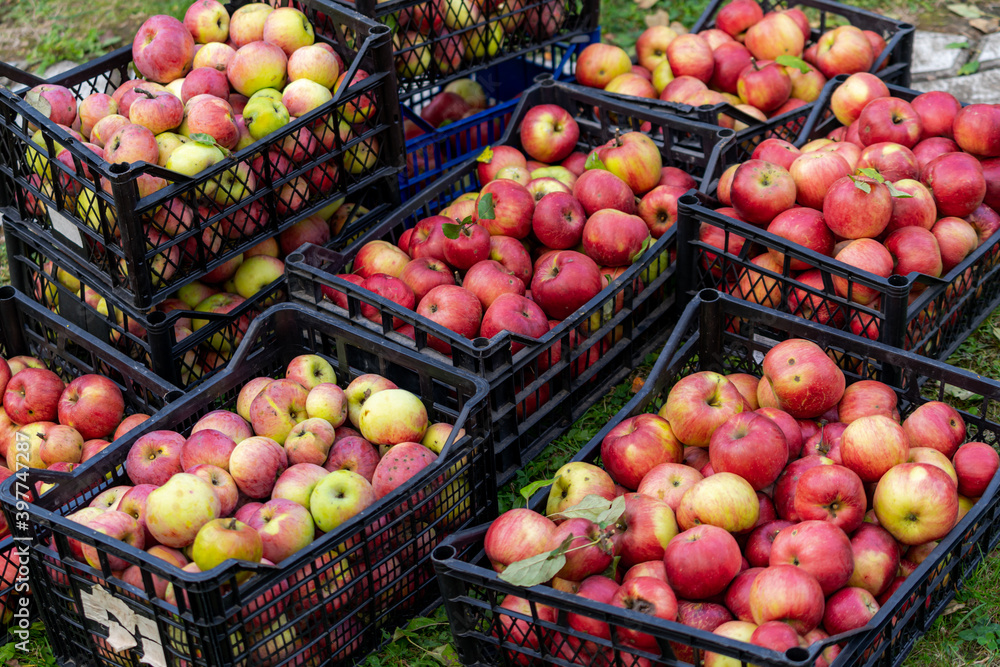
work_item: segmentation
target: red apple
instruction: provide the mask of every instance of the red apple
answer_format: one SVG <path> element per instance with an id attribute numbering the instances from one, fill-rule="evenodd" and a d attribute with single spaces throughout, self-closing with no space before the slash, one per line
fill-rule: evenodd
<path id="1" fill-rule="evenodd" d="M 478 298 L 468 290 L 455 285 L 440 285 L 433 288 L 422 298 L 417 307 L 416 313 L 471 340 L 478 334 L 482 317 L 482 307 Z M 428 345 L 444 354 L 450 353 L 450 346 L 436 337 L 428 336 Z"/>
<path id="2" fill-rule="evenodd" d="M 822 620 L 825 607 L 823 590 L 815 578 L 804 569 L 791 565 L 775 565 L 767 568 L 758 574 L 751 585 L 749 604 L 754 622 L 760 624 L 775 620 L 783 621 L 802 635 L 818 626 Z"/>
<path id="3" fill-rule="evenodd" d="M 852 533 L 862 524 L 867 507 L 865 492 L 861 479 L 849 469 L 840 465 L 816 466 L 805 471 L 799 479 L 793 504 L 796 513 L 803 520 L 820 520 L 827 521 L 840 528 L 846 533 Z"/>
<path id="4" fill-rule="evenodd" d="M 909 441 L 901 426 L 891 419 L 882 415 L 863 416 L 852 422 L 843 433 L 841 444 L 841 453 L 844 465 L 854 471 L 865 482 L 876 482 L 891 468 L 906 461 L 909 449 Z"/>
<path id="5" fill-rule="evenodd" d="M 746 479 L 756 491 L 765 488 L 774 482 L 786 465 L 788 458 L 788 448 L 783 432 L 774 421 L 762 415 L 751 412 L 744 412 L 730 417 L 716 428 L 711 437 L 709 448 L 710 461 L 715 472 L 732 472 Z"/>
<path id="6" fill-rule="evenodd" d="M 958 479 L 958 491 L 961 495 L 971 498 L 977 498 L 983 495 L 1000 465 L 1000 458 L 992 447 L 982 442 L 970 442 L 959 447 L 953 458 L 953 462 Z"/>
<path id="7" fill-rule="evenodd" d="M 982 203 L 986 193 L 986 184 L 982 167 L 977 159 L 965 153 L 956 152 L 943 154 L 928 162 L 921 175 L 921 181 L 932 193 L 940 216 L 953 216 L 961 218 L 968 216 Z"/>
<path id="8" fill-rule="evenodd" d="M 738 545 L 734 537 L 720 527 L 701 525 L 679 534 L 670 541 L 665 550 L 663 557 L 668 578 L 675 592 L 684 599 L 695 600 L 710 598 L 723 592 L 740 571 L 741 558 Z"/>
<path id="9" fill-rule="evenodd" d="M 858 119 L 858 132 L 861 143 L 865 146 L 883 142 L 893 142 L 908 148 L 914 147 L 921 137 L 923 129 L 919 114 L 905 101 L 894 96 L 873 100 L 864 107 Z"/>
<path id="10" fill-rule="evenodd" d="M 795 204 L 796 191 L 794 179 L 783 167 L 759 160 L 751 160 L 741 164 L 734 174 L 731 192 L 732 204 L 740 218 L 753 224 L 765 225 L 780 213 L 791 208 Z"/>
<path id="11" fill-rule="evenodd" d="M 543 259 L 536 265 L 530 288 L 533 300 L 538 303 L 549 317 L 560 320 L 564 319 L 595 297 L 603 288 L 597 264 L 587 256 L 577 252 L 567 250 L 554 252 Z"/>
<path id="12" fill-rule="evenodd" d="M 487 339 L 505 331 L 540 340 L 550 329 L 544 312 L 537 304 L 523 296 L 515 293 L 506 293 L 495 298 L 484 314 L 479 334 Z M 514 355 L 524 347 L 523 343 L 513 341 L 511 349 Z"/>
<path id="13" fill-rule="evenodd" d="M 829 522 L 818 520 L 805 520 L 784 529 L 776 536 L 772 545 L 769 564 L 773 567 L 788 564 L 801 568 L 812 575 L 819 584 L 825 596 L 845 585 L 854 570 L 853 553 L 849 538 L 843 530 Z"/>
<path id="14" fill-rule="evenodd" d="M 803 206 L 815 209 L 822 209 L 824 199 L 829 189 L 834 183 L 851 174 L 852 168 L 843 157 L 833 152 L 816 151 L 796 156 L 789 167 L 789 171 L 796 185 L 796 200 Z"/>

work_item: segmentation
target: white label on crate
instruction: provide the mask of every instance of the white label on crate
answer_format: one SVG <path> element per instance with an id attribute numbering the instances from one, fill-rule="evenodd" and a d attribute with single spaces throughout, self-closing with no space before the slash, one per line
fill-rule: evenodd
<path id="1" fill-rule="evenodd" d="M 764 345 L 766 345 L 769 349 L 779 344 L 780 341 L 755 333 L 754 333 L 753 338 L 754 342 Z M 764 353 L 756 349 L 753 353 L 754 361 L 758 364 L 762 364 L 764 357 Z"/>
<path id="2" fill-rule="evenodd" d="M 63 236 L 83 249 L 83 239 L 78 229 L 60 212 L 49 206 L 49 217 L 53 228 Z"/>
<path id="3" fill-rule="evenodd" d="M 166 667 L 167 664 L 162 646 L 163 642 L 155 621 L 149 618 L 137 615 L 126 602 L 113 596 L 103 587 L 96 585 L 90 592 L 81 591 L 84 615 L 89 619 L 108 628 L 108 645 L 116 652 L 132 649 L 142 653 L 139 662 L 156 667 Z"/>

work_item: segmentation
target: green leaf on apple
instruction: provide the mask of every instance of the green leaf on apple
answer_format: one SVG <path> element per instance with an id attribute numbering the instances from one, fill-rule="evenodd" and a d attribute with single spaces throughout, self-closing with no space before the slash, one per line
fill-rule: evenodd
<path id="1" fill-rule="evenodd" d="M 890 182 L 886 180 L 885 184 L 889 190 L 891 196 L 897 198 L 911 198 L 914 196 L 912 194 L 899 190 Z"/>
<path id="2" fill-rule="evenodd" d="M 862 168 L 858 170 L 859 173 L 879 183 L 885 183 L 884 177 L 874 168 Z"/>
<path id="3" fill-rule="evenodd" d="M 480 197 L 477 206 L 478 219 L 491 220 L 495 219 L 495 215 L 493 197 L 492 193 L 486 193 Z"/>
<path id="4" fill-rule="evenodd" d="M 573 540 L 574 536 L 568 536 L 560 546 L 550 552 L 544 553 L 519 561 L 512 563 L 499 575 L 500 579 L 517 586 L 528 587 L 538 585 L 550 581 L 566 564 L 565 554 Z"/>
<path id="5" fill-rule="evenodd" d="M 612 502 L 601 496 L 594 494 L 588 494 L 577 504 L 567 509 L 549 516 L 549 518 L 555 519 L 558 518 L 563 520 L 577 518 L 585 518 L 593 522 L 597 523 L 600 517 L 612 507 Z"/>
<path id="6" fill-rule="evenodd" d="M 600 169 L 607 170 L 606 166 L 600 158 L 597 152 L 593 151 L 588 157 L 585 163 L 585 170 Z"/>
<path id="7" fill-rule="evenodd" d="M 491 146 L 486 146 L 477 158 L 477 161 L 483 163 L 490 163 L 493 156 L 493 152 Z"/>
<path id="8" fill-rule="evenodd" d="M 453 240 L 458 238 L 463 225 L 457 224 L 447 223 L 442 224 L 442 230 L 446 238 Z"/>
<path id="9" fill-rule="evenodd" d="M 617 568 L 620 561 L 621 557 L 620 555 L 614 557 L 611 563 L 605 571 L 600 575 L 613 579 L 615 578 L 617 572 Z"/>
<path id="10" fill-rule="evenodd" d="M 776 63 L 783 66 L 798 69 L 801 73 L 805 74 L 812 71 L 812 67 L 802 59 L 798 57 L 786 54 L 778 56 L 775 60 Z"/>
<path id="11" fill-rule="evenodd" d="M 38 111 L 47 118 L 51 118 L 52 109 L 51 105 L 41 94 L 36 91 L 29 91 L 25 96 L 25 101 L 32 107 Z"/>
<path id="12" fill-rule="evenodd" d="M 643 242 L 640 248 L 631 258 L 632 263 L 634 263 L 641 259 L 641 258 L 649 248 L 653 241 L 651 236 L 647 236 Z"/>
<path id="13" fill-rule="evenodd" d="M 602 529 L 617 522 L 625 512 L 626 505 L 624 496 L 618 496 L 611 503 L 610 507 L 598 516 L 596 522 Z"/>
<path id="14" fill-rule="evenodd" d="M 217 146 L 217 142 L 215 138 L 211 135 L 206 133 L 195 133 L 189 136 L 191 140 L 197 143 L 204 144 L 212 146 Z"/>
<path id="15" fill-rule="evenodd" d="M 555 482 L 555 478 L 551 479 L 536 481 L 520 489 L 520 494 L 527 502 L 539 489 L 549 486 Z"/>
<path id="16" fill-rule="evenodd" d="M 871 189 L 870 184 L 864 181 L 861 181 L 856 179 L 852 179 L 856 187 L 863 192 L 870 195 Z"/>
<path id="17" fill-rule="evenodd" d="M 965 76 L 974 74 L 978 72 L 980 65 L 979 60 L 972 60 L 963 65 L 958 71 L 957 74 L 959 76 Z"/>

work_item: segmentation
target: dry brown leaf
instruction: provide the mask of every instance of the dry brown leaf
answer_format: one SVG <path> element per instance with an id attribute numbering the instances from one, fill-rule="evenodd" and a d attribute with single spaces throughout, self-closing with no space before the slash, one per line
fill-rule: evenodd
<path id="1" fill-rule="evenodd" d="M 972 27 L 985 34 L 988 34 L 996 32 L 1000 29 L 1000 18 L 979 18 L 968 21 Z"/>
<path id="2" fill-rule="evenodd" d="M 643 388 L 644 384 L 644 379 L 640 377 L 636 377 L 632 382 L 631 391 L 633 393 L 637 393 Z"/>
<path id="3" fill-rule="evenodd" d="M 646 10 L 652 9 L 652 7 L 656 4 L 657 0 L 634 0 L 635 4 L 641 9 Z"/>
<path id="4" fill-rule="evenodd" d="M 688 28 L 679 21 L 671 21 L 670 26 L 678 36 L 689 32 Z"/>
<path id="5" fill-rule="evenodd" d="M 664 10 L 660 9 L 645 16 L 644 21 L 647 27 L 662 26 L 670 26 L 669 14 Z"/>

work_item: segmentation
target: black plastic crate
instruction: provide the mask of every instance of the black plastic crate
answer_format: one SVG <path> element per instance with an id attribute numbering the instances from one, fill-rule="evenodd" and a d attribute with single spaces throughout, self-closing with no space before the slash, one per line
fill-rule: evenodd
<path id="1" fill-rule="evenodd" d="M 647 253 L 583 308 L 538 340 L 505 332 L 490 339 L 469 340 L 337 276 L 347 271 L 358 249 L 367 242 L 380 239 L 395 243 L 403 232 L 424 217 L 433 215 L 461 194 L 478 188 L 474 158 L 433 184 L 347 250 L 339 253 L 308 244 L 289 257 L 286 267 L 291 299 L 376 331 L 445 364 L 466 369 L 490 381 L 490 402 L 494 422 L 498 472 L 503 483 L 628 374 L 633 366 L 662 344 L 673 324 L 675 239 L 671 229 L 653 244 Z M 613 139 L 617 128 L 636 129 L 648 122 L 667 165 L 683 167 L 698 175 L 706 188 L 716 177 L 731 131 L 671 117 L 659 117 L 629 105 L 611 102 L 582 87 L 546 80 L 523 95 L 501 143 L 520 146 L 517 129 L 526 111 L 540 103 L 560 104 L 574 115 L 581 128 L 580 145 L 585 151 Z M 348 311 L 338 307 L 324 297 L 323 288 L 333 288 L 348 295 Z M 450 344 L 453 356 L 446 357 L 427 346 L 429 334 Z M 393 317 L 415 327 L 415 341 L 393 332 Z M 382 322 L 376 325 L 360 314 L 363 305 L 373 305 L 382 315 Z M 512 356 L 511 345 L 516 342 L 525 347 Z M 621 298 L 623 307 L 616 313 L 611 304 Z M 599 118 L 595 118 L 595 106 L 600 108 Z M 608 120 L 614 114 L 617 125 Z"/>
<path id="2" fill-rule="evenodd" d="M 430 549 L 447 533 L 496 517 L 496 487 L 493 480 L 491 427 L 486 403 L 487 383 L 469 374 L 438 365 L 371 334 L 289 303 L 272 308 L 254 322 L 232 365 L 209 382 L 152 419 L 44 495 L 27 499 L 28 527 L 14 531 L 28 546 L 35 594 L 59 664 L 119 665 L 140 663 L 140 656 L 161 654 L 162 664 L 203 666 L 257 664 L 278 666 L 317 663 L 354 664 L 385 641 L 382 630 L 389 631 L 440 602 L 430 563 Z M 379 373 L 422 397 L 432 421 L 445 421 L 465 430 L 465 435 L 446 444 L 440 456 L 412 480 L 274 568 L 231 560 L 205 573 L 189 573 L 66 519 L 100 492 L 129 481 L 123 467 L 132 444 L 145 433 L 162 428 L 186 433 L 201 416 L 215 409 L 232 409 L 242 384 L 260 375 L 283 376 L 288 361 L 301 353 L 320 353 L 333 364 L 341 385 L 364 373 Z M 122 581 L 108 564 L 112 554 L 142 568 L 143 584 L 137 588 Z M 96 546 L 103 567 L 93 568 L 70 553 L 69 539 Z M 173 583 L 180 608 L 155 597 L 153 575 Z M 19 497 L 9 483 L 0 492 L 6 513 L 13 512 Z M 30 471 L 28 482 L 51 478 L 43 472 Z M 236 576 L 248 572 L 257 574 L 237 587 Z"/>
<path id="3" fill-rule="evenodd" d="M 398 204 L 397 174 L 404 161 L 400 113 L 393 68 L 390 30 L 352 11 L 320 0 L 281 0 L 276 4 L 296 6 L 313 22 L 318 39 L 331 43 L 345 62 L 346 81 L 362 70 L 371 76 L 340 89 L 329 102 L 190 179 L 156 165 L 143 163 L 108 165 L 23 100 L 24 91 L 0 90 L 0 205 L 14 208 L 23 222 L 92 273 L 125 304 L 144 309 L 163 301 L 171 292 L 336 201 L 375 189 L 387 209 Z M 132 77 L 130 45 L 52 79 L 81 98 L 93 92 L 110 92 Z M 305 177 L 315 168 L 337 169 L 337 181 L 328 189 L 314 190 Z M 341 247 L 374 219 L 358 216 L 337 233 L 330 243 Z M 295 160 L 285 174 L 277 173 L 267 157 L 269 151 L 283 151 Z M 249 195 L 243 185 L 227 186 L 218 179 L 235 171 L 256 183 Z M 174 182 L 144 197 L 140 193 L 140 185 L 158 178 Z M 53 159 L 56 144 L 66 147 L 74 159 L 71 167 Z M 161 225 L 181 228 L 173 235 L 151 233 L 158 213 Z M 43 147 L 32 142 L 33 125 L 42 128 Z M 340 136 L 341 121 L 351 123 L 351 133 Z M 162 209 L 175 199 L 187 209 Z M 282 203 L 281 197 L 302 201 L 291 206 Z M 323 126 L 325 138 L 312 133 Z"/>
<path id="4" fill-rule="evenodd" d="M 718 201 L 689 194 L 681 198 L 678 207 L 678 261 L 679 291 L 688 296 L 703 288 L 719 289 L 787 312 L 925 356 L 946 360 L 1000 303 L 1000 282 L 996 278 L 1000 256 L 1000 233 L 995 234 L 940 279 L 914 272 L 906 276 L 893 275 L 885 278 L 825 256 L 752 225 L 716 212 Z M 699 239 L 699 230 L 704 224 L 723 231 L 728 246 L 733 235 L 747 240 L 738 251 L 721 252 L 719 248 Z M 792 259 L 803 260 L 811 269 L 819 269 L 823 285 L 821 289 L 802 282 L 790 268 Z M 784 254 L 785 260 L 779 272 L 751 264 L 751 260 L 771 248 Z M 848 297 L 860 289 L 873 290 L 877 299 L 864 306 Z M 847 298 L 836 294 L 834 280 L 845 280 Z"/>
<path id="5" fill-rule="evenodd" d="M 399 174 L 401 200 L 405 202 L 417 195 L 442 175 L 471 157 L 478 155 L 484 147 L 499 141 L 504 135 L 521 94 L 533 85 L 537 77 L 548 75 L 557 80 L 570 80 L 574 77 L 575 63 L 580 52 L 589 44 L 600 41 L 600 30 L 596 29 L 589 34 L 577 36 L 565 42 L 558 42 L 476 72 L 473 77 L 483 88 L 487 98 L 487 108 L 469 117 L 434 128 L 421 118 L 416 109 L 433 97 L 434 91 L 414 96 L 402 109 L 404 117 L 424 132 L 406 142 L 406 166 Z"/>
<path id="6" fill-rule="evenodd" d="M 870 30 L 880 35 L 886 42 L 886 47 L 874 63 L 870 71 L 888 83 L 904 86 L 910 86 L 910 74 L 915 26 L 907 23 L 856 7 L 829 0 L 757 0 L 764 12 L 798 7 L 807 13 L 813 25 L 819 24 L 812 29 L 812 38 L 806 42 L 815 43 L 824 32 L 839 25 L 850 24 L 862 30 Z M 731 0 L 712 0 L 692 27 L 690 32 L 697 32 L 714 27 L 715 17 L 720 8 L 728 4 Z"/>
<path id="7" fill-rule="evenodd" d="M 149 375 L 146 370 L 72 324 L 43 308 L 9 285 L 0 286 L 0 357 L 29 356 L 38 359 L 67 382 L 84 374 L 99 374 L 109 378 L 122 390 L 127 412 L 152 414 L 181 394 L 176 388 Z M 26 637 L 29 624 L 37 619 L 37 612 L 32 607 L 31 598 L 18 572 L 21 563 L 26 569 L 20 574 L 27 575 L 27 549 L 8 534 L 0 540 L 0 645 Z"/>
<path id="8" fill-rule="evenodd" d="M 694 649 L 693 665 L 700 664 L 706 650 L 741 659 L 741 664 L 774 667 L 806 667 L 814 664 L 822 647 L 843 641 L 843 650 L 830 667 L 901 665 L 916 640 L 924 634 L 1000 539 L 1000 478 L 997 474 L 982 497 L 922 564 L 910 575 L 867 626 L 785 654 L 589 600 L 545 586 L 521 588 L 500 580 L 484 556 L 468 557 L 481 549 L 488 524 L 464 531 L 445 540 L 432 556 L 459 656 L 463 665 L 584 664 L 580 647 L 570 646 L 569 639 L 591 641 L 600 649 L 613 647 L 621 665 L 638 665 L 640 656 L 656 664 L 674 664 L 671 642 Z M 602 441 L 609 431 L 627 417 L 658 410 L 676 379 L 695 371 L 760 374 L 763 355 L 781 340 L 797 337 L 813 341 L 838 360 L 849 382 L 872 378 L 888 384 L 897 392 L 901 416 L 930 400 L 946 400 L 955 389 L 975 396 L 961 413 L 966 422 L 969 438 L 998 444 L 1000 425 L 985 415 L 995 415 L 1000 404 L 1000 384 L 964 370 L 912 355 L 875 342 L 862 341 L 831 329 L 706 290 L 688 305 L 642 389 L 572 460 L 597 462 Z M 662 657 L 575 631 L 563 619 L 567 611 L 608 622 L 615 630 L 625 627 L 654 635 Z M 522 636 L 535 639 L 535 646 L 509 633 L 498 640 L 499 606 L 505 594 L 523 597 L 531 603 L 530 613 L 501 612 L 528 625 Z M 557 623 L 539 619 L 537 605 L 547 605 L 558 611 Z M 529 502 L 529 506 L 543 512 L 549 489 L 540 490 Z M 545 641 L 557 632 L 564 641 Z M 560 649 L 566 651 L 557 660 L 552 653 Z"/>
<path id="9" fill-rule="evenodd" d="M 476 3 L 471 1 L 441 2 L 434 0 L 330 0 L 339 6 L 351 7 L 361 14 L 393 28 L 394 69 L 398 82 L 400 99 L 407 103 L 420 101 L 430 91 L 459 78 L 465 78 L 494 64 L 529 54 L 541 48 L 590 33 L 599 27 L 599 0 L 514 0 L 510 2 Z M 423 26 L 426 30 L 416 31 L 413 26 Z M 483 9 L 487 7 L 491 10 L 484 16 Z M 414 65 L 413 59 L 425 61 Z"/>
<path id="10" fill-rule="evenodd" d="M 226 314 L 201 313 L 188 309 L 165 313 L 157 309 L 138 309 L 120 301 L 92 274 L 81 269 L 68 257 L 6 215 L 4 221 L 6 248 L 12 284 L 43 307 L 61 316 L 126 357 L 135 361 L 162 382 L 186 389 L 194 387 L 226 364 L 246 332 L 251 320 L 272 303 L 285 299 L 285 280 L 283 276 Z M 208 322 L 196 331 L 190 326 L 192 318 Z"/>

